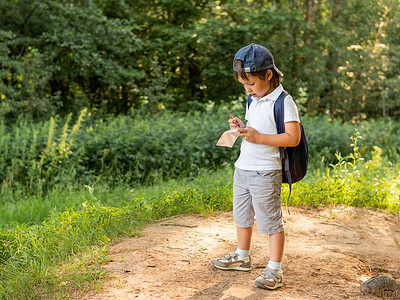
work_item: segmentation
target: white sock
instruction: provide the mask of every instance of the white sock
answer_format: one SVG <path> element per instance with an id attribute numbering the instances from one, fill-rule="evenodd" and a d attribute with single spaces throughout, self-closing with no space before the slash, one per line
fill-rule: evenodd
<path id="1" fill-rule="evenodd" d="M 267 268 L 268 267 L 279 271 L 283 270 L 281 268 L 281 262 L 277 262 L 270 260 L 269 260 Z"/>
<path id="2" fill-rule="evenodd" d="M 250 250 L 244 250 L 237 248 L 236 253 L 240 254 L 238 255 L 240 256 L 244 258 L 245 258 L 249 257 L 250 253 Z"/>

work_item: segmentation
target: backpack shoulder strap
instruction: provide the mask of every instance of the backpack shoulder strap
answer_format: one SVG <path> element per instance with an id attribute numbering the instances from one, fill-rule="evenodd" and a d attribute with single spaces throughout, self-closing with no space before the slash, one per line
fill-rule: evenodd
<path id="1" fill-rule="evenodd" d="M 275 102 L 274 107 L 274 114 L 277 133 L 280 134 L 285 132 L 284 119 L 284 98 L 289 94 L 284 91 L 282 91 Z M 281 158 L 284 158 L 283 154 L 284 150 L 284 148 L 283 147 L 279 147 L 281 156 Z"/>
<path id="2" fill-rule="evenodd" d="M 274 105 L 274 111 L 275 121 L 278 135 L 285 132 L 284 121 L 284 101 L 285 97 L 289 94 L 284 91 L 282 91 L 282 92 L 279 96 Z M 289 164 L 289 160 L 288 153 L 285 147 L 279 147 L 280 155 L 283 164 L 283 169 L 285 173 L 288 180 L 289 188 L 289 193 L 287 201 L 288 212 L 290 215 L 289 204 L 289 200 L 291 195 L 292 185 L 292 180 L 290 168 Z"/>
<path id="3" fill-rule="evenodd" d="M 247 102 L 247 108 L 248 110 L 252 101 L 252 97 L 251 93 L 248 97 Z"/>
<path id="4" fill-rule="evenodd" d="M 278 134 L 283 133 L 285 132 L 284 123 L 284 99 L 288 94 L 284 91 L 283 90 L 275 102 L 274 107 L 274 113 L 276 126 Z"/>

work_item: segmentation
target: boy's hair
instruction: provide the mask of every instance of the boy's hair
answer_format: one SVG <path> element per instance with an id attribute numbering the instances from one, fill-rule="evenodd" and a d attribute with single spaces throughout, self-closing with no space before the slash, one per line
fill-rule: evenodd
<path id="1" fill-rule="evenodd" d="M 265 80 L 268 70 L 272 72 L 271 84 L 273 88 L 277 88 L 279 86 L 283 79 L 274 68 L 272 68 L 267 70 L 252 72 L 244 72 L 243 69 L 243 61 L 241 60 L 235 60 L 234 65 L 236 69 L 233 74 L 236 81 L 238 81 L 239 77 L 246 81 L 249 81 L 247 74 L 260 78 L 261 80 Z"/>

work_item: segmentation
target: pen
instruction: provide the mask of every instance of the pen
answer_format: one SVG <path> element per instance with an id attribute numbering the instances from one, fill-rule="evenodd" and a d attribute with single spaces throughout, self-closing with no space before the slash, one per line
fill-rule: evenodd
<path id="1" fill-rule="evenodd" d="M 239 128 L 240 126 L 236 120 L 235 123 Z M 229 112 L 229 116 L 232 118 L 230 119 L 234 119 L 234 118 Z"/>

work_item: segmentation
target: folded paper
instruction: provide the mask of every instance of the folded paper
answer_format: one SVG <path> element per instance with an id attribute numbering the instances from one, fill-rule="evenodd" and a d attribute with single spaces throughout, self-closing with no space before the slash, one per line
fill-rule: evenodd
<path id="1" fill-rule="evenodd" d="M 238 131 L 235 129 L 233 130 L 229 130 L 224 132 L 219 139 L 216 145 L 219 146 L 229 147 L 232 148 L 235 142 L 239 135 Z"/>

